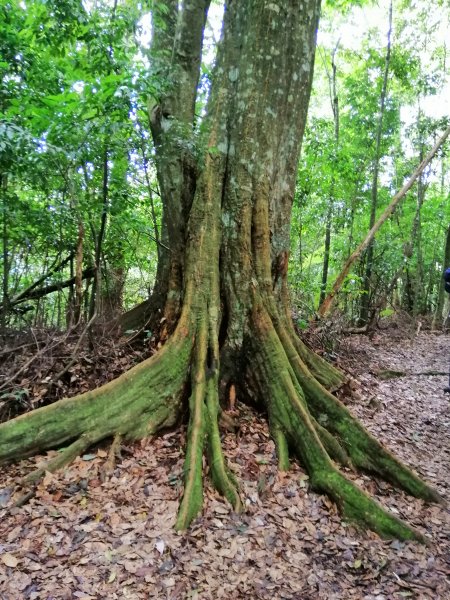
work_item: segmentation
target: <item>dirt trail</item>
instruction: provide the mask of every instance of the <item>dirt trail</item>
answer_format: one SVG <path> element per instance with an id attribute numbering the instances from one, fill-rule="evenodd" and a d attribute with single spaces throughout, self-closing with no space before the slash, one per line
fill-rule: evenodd
<path id="1" fill-rule="evenodd" d="M 28 505 L 19 509 L 10 509 L 14 480 L 33 466 L 36 461 L 0 471 L 0 596 L 1 600 L 120 599 L 186 599 L 387 600 L 404 598 L 449 600 L 450 596 L 449 522 L 447 510 L 439 506 L 428 506 L 366 476 L 356 481 L 396 513 L 423 531 L 432 541 L 429 548 L 413 543 L 386 542 L 343 523 L 329 500 L 309 491 L 307 475 L 296 465 L 283 477 L 277 473 L 273 446 L 264 421 L 242 406 L 239 434 L 225 434 L 225 452 L 242 485 L 246 513 L 237 516 L 207 485 L 204 514 L 187 534 L 177 535 L 172 529 L 181 493 L 183 435 L 176 433 L 127 448 L 112 477 L 102 482 L 100 475 L 108 447 L 99 448 L 82 457 L 62 473 L 47 476 Z M 343 360 L 359 373 L 363 401 L 352 400 L 350 406 L 373 432 L 448 497 L 450 477 L 450 400 L 441 390 L 447 383 L 445 376 L 407 376 L 380 382 L 375 373 L 382 369 L 446 371 L 450 349 L 450 337 L 423 334 L 409 339 L 394 338 L 385 333 L 372 341 L 362 336 L 354 337 L 343 344 Z"/>
<path id="2" fill-rule="evenodd" d="M 406 338 L 393 337 L 391 333 L 384 333 L 370 341 L 365 337 L 352 338 L 349 342 L 357 361 L 354 371 L 358 372 L 358 378 L 367 390 L 366 396 L 373 398 L 368 406 L 355 406 L 354 410 L 361 416 L 372 431 L 386 442 L 390 448 L 410 464 L 414 465 L 423 476 L 437 487 L 442 494 L 450 498 L 450 396 L 442 392 L 448 384 L 448 372 L 450 357 L 450 336 L 426 334 L 414 335 Z M 381 372 L 390 370 L 405 372 L 403 376 L 382 381 L 377 375 Z M 429 374 L 438 372 L 445 375 Z"/>

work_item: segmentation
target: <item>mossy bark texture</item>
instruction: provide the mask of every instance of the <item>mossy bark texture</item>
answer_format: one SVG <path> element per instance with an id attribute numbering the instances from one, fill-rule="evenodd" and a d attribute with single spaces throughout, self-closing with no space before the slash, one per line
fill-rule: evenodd
<path id="1" fill-rule="evenodd" d="M 194 0 L 180 8 L 175 1 L 159 17 L 168 22 L 153 38 L 159 52 L 162 42 L 175 44 L 165 69 L 173 75 L 170 91 L 151 107 L 161 190 L 164 203 L 167 244 L 175 250 L 165 268 L 166 311 L 177 325 L 160 352 L 102 388 L 65 400 L 0 425 L 0 461 L 10 461 L 56 447 L 67 446 L 62 455 L 31 477 L 40 477 L 45 469 L 57 469 L 90 444 L 107 437 L 142 438 L 178 422 L 183 414 L 188 414 L 184 491 L 176 526 L 183 531 L 202 509 L 203 456 L 209 464 L 209 473 L 215 486 L 238 512 L 242 507 L 237 483 L 223 456 L 219 426 L 222 399 L 237 389 L 238 400 L 249 396 L 264 405 L 282 471 L 289 468 L 290 458 L 298 459 L 308 471 L 313 488 L 331 496 L 346 517 L 383 535 L 407 539 L 420 537 L 416 531 L 390 514 L 344 476 L 339 465 L 371 472 L 418 497 L 433 501 L 440 497 L 376 441 L 332 393 L 346 380 L 340 372 L 310 351 L 297 337 L 290 318 L 286 276 L 289 251 L 289 225 L 299 155 L 311 85 L 319 7 L 318 0 L 229 2 L 225 12 L 224 25 L 207 111 L 195 157 L 192 151 L 195 126 L 193 114 L 205 15 L 209 2 Z"/>

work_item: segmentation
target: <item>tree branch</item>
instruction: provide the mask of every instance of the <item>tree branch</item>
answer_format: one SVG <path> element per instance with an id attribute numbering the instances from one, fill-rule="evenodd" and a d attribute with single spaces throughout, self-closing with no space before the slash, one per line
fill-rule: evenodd
<path id="1" fill-rule="evenodd" d="M 444 143 L 450 134 L 450 126 L 449 126 L 417 168 L 416 170 L 407 182 L 393 198 L 389 205 L 375 223 L 368 233 L 366 237 L 350 256 L 336 280 L 331 291 L 320 306 L 317 314 L 322 318 L 328 314 L 334 302 L 336 296 L 339 292 L 346 277 L 355 261 L 360 257 L 362 253 L 369 245 L 382 225 L 392 214 L 397 206 L 423 172 L 425 168 L 431 161 L 439 149 Z"/>

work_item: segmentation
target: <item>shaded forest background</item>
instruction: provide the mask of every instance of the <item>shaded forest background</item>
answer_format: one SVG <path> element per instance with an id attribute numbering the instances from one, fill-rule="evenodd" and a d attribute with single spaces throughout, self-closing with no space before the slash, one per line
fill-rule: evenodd
<path id="1" fill-rule="evenodd" d="M 0 357 L 4 364 L 0 390 L 1 419 L 80 389 L 83 370 L 91 369 L 85 349 L 93 354 L 98 374 L 96 385 L 154 351 L 154 332 L 145 323 L 136 327 L 128 312 L 151 294 L 161 247 L 161 207 L 147 110 L 170 82 L 162 76 L 150 52 L 149 4 L 134 1 L 81 3 L 75 0 L 19 2 L 14 0 L 0 6 L 0 190 L 1 284 L 0 331 L 5 347 Z M 437 139 L 449 120 L 448 50 L 446 43 L 450 11 L 444 3 L 402 2 L 357 8 L 331 3 L 323 7 L 312 97 L 293 211 L 289 278 L 297 327 L 306 329 L 350 254 Z M 332 358 L 335 328 L 366 330 L 397 313 L 404 319 L 420 319 L 424 326 L 442 328 L 448 310 L 442 282 L 443 268 L 450 265 L 450 178 L 448 150 L 444 147 L 348 275 L 331 315 L 323 326 L 326 350 Z M 196 109 L 200 132 L 218 38 L 222 7 L 217 2 L 212 6 L 205 33 L 206 45 Z M 114 360 L 110 362 L 113 335 L 122 334 L 122 344 L 114 347 Z M 37 367 L 30 377 L 30 365 Z"/>

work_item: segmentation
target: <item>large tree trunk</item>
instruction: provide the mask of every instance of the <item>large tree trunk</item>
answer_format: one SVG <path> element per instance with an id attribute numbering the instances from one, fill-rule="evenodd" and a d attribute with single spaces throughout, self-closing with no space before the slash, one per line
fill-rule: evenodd
<path id="1" fill-rule="evenodd" d="M 290 318 L 286 280 L 291 203 L 311 84 L 319 6 L 318 0 L 292 0 L 286 3 L 250 0 L 228 3 L 205 127 L 204 154 L 198 165 L 192 206 L 188 207 L 182 273 L 181 313 L 174 331 L 160 352 L 102 388 L 37 410 L 0 426 L 0 460 L 12 460 L 72 441 L 62 453 L 29 478 L 41 477 L 45 469 L 56 469 L 91 444 L 105 437 L 118 435 L 130 439 L 142 438 L 177 422 L 186 409 L 189 416 L 185 469 L 185 488 L 176 526 L 184 530 L 202 508 L 202 457 L 206 453 L 214 486 L 240 511 L 239 489 L 222 453 L 219 425 L 220 399 L 236 393 L 239 400 L 249 397 L 264 406 L 277 450 L 280 469 L 288 469 L 290 455 L 299 459 L 308 471 L 313 488 L 329 494 L 347 517 L 386 536 L 421 537 L 413 529 L 388 513 L 340 473 L 338 463 L 375 473 L 414 495 L 433 501 L 440 497 L 377 442 L 331 392 L 345 381 L 343 375 L 308 350 L 297 337 Z"/>

